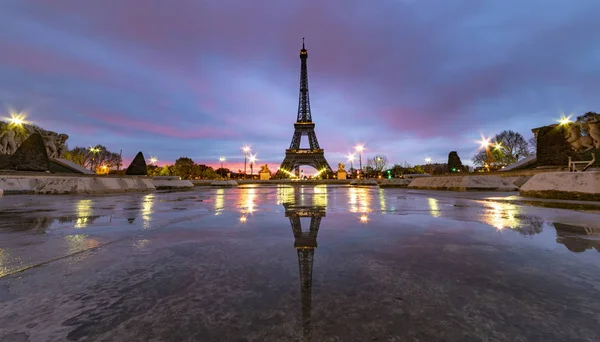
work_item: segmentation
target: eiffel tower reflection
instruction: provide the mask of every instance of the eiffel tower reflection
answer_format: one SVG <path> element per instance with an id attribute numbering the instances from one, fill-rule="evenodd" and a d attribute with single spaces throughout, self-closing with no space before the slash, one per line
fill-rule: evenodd
<path id="1" fill-rule="evenodd" d="M 312 341 L 312 322 L 311 318 L 312 300 L 312 277 L 314 254 L 317 247 L 317 236 L 322 218 L 326 216 L 326 206 L 322 204 L 318 205 L 312 200 L 308 203 L 304 201 L 304 195 L 295 195 L 287 198 L 283 205 L 285 209 L 285 217 L 289 218 L 294 238 L 294 246 L 297 251 L 300 278 L 301 292 L 302 326 L 304 341 Z M 302 228 L 301 218 L 310 218 L 310 223 L 308 231 L 303 231 Z"/>

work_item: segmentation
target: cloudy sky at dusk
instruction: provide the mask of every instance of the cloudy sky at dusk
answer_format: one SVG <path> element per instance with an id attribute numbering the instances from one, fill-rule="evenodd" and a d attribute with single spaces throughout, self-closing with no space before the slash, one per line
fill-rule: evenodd
<path id="1" fill-rule="evenodd" d="M 391 162 L 423 163 L 426 157 L 445 162 L 449 151 L 456 150 L 465 162 L 476 152 L 480 134 L 491 135 L 510 128 L 530 137 L 532 128 L 552 123 L 562 113 L 600 111 L 600 0 L 381 0 L 375 1 L 331 0 L 324 1 L 164 0 L 3 0 L 0 11 L 0 116 L 6 116 L 9 106 L 28 112 L 28 119 L 47 129 L 69 134 L 69 146 L 105 145 L 130 160 L 139 150 L 166 163 L 185 155 L 200 163 L 215 164 L 221 154 L 231 163 L 243 162 L 241 145 L 250 144 L 262 163 L 279 164 L 291 140 L 298 102 L 301 37 L 306 37 L 312 112 L 318 139 L 334 169 L 356 143 L 365 143 L 365 156 L 384 153 Z"/>

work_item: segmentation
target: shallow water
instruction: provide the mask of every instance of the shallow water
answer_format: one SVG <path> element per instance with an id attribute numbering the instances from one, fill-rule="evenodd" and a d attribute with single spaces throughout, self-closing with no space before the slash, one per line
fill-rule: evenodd
<path id="1" fill-rule="evenodd" d="M 246 187 L 232 189 L 197 188 L 193 191 L 105 196 L 7 196 L 0 198 L 0 341 L 51 341 L 78 340 L 123 341 L 279 341 L 292 340 L 335 341 L 465 341 L 600 340 L 600 214 L 568 210 L 530 207 L 501 202 L 472 200 L 439 193 L 389 189 L 324 186 Z"/>

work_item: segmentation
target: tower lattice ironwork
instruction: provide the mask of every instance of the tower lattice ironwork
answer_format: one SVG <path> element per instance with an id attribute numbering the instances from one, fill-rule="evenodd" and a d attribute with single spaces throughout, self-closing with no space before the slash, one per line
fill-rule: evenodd
<path id="1" fill-rule="evenodd" d="M 305 47 L 303 37 L 303 44 L 300 53 L 301 64 L 300 87 L 297 120 L 294 126 L 294 134 L 289 149 L 286 150 L 286 155 L 280 167 L 285 172 L 291 172 L 295 171 L 298 175 L 299 166 L 303 165 L 312 166 L 320 172 L 331 172 L 331 168 L 324 156 L 324 150 L 320 148 L 314 129 L 315 125 L 312 120 L 308 86 L 308 80 L 307 63 L 308 53 Z M 300 147 L 302 136 L 307 136 L 309 144 L 309 149 L 304 149 Z"/>
<path id="2" fill-rule="evenodd" d="M 296 248 L 298 257 L 301 293 L 302 326 L 304 341 L 312 341 L 313 338 L 311 313 L 312 309 L 312 277 L 314 254 L 317 243 L 317 236 L 321 222 L 321 218 L 326 216 L 325 207 L 297 207 L 286 204 L 284 206 L 286 210 L 285 216 L 289 218 L 294 237 L 294 247 Z M 308 231 L 302 231 L 301 220 L 304 217 L 310 217 L 310 226 Z"/>

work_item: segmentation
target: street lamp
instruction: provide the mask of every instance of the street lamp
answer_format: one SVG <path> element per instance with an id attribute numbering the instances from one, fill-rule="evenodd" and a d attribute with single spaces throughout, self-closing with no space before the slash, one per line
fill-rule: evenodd
<path id="1" fill-rule="evenodd" d="M 223 169 L 223 162 L 227 159 L 223 156 L 222 155 L 219 159 L 219 160 L 221 163 L 221 169 Z"/>
<path id="2" fill-rule="evenodd" d="M 353 161 L 355 158 L 354 154 L 348 154 L 347 158 L 351 165 L 350 169 L 351 173 L 352 175 L 353 173 Z"/>
<path id="3" fill-rule="evenodd" d="M 481 148 L 485 148 L 486 154 L 486 162 L 484 166 L 487 167 L 489 173 L 490 170 L 491 160 L 491 152 L 489 146 L 490 148 L 491 143 L 489 138 L 486 138 L 482 136 L 482 140 L 480 142 Z"/>
<path id="4" fill-rule="evenodd" d="M 560 120 L 557 121 L 561 124 L 559 125 L 567 125 L 572 122 L 571 119 L 572 115 L 570 115 L 567 117 L 566 117 L 563 115 Z"/>
<path id="5" fill-rule="evenodd" d="M 25 115 L 21 113 L 11 113 L 11 117 L 9 120 L 11 125 L 17 126 L 18 127 L 22 127 L 22 125 L 26 123 L 25 119 Z"/>
<path id="6" fill-rule="evenodd" d="M 95 160 L 95 155 L 100 152 L 100 149 L 97 147 L 90 147 L 89 150 L 92 154 L 92 163 L 90 165 L 90 170 L 93 171 L 94 171 L 93 166 L 94 168 Z"/>
<path id="7" fill-rule="evenodd" d="M 256 154 L 252 155 L 251 154 L 249 158 L 250 164 L 251 172 L 251 176 L 253 179 L 253 165 L 256 160 Z"/>
<path id="8" fill-rule="evenodd" d="M 356 150 L 359 154 L 359 165 L 361 173 L 362 173 L 362 152 L 364 149 L 364 145 L 360 144 L 362 145 L 357 145 L 355 148 Z"/>
<path id="9" fill-rule="evenodd" d="M 242 149 L 244 153 L 244 179 L 246 179 L 246 177 L 247 171 L 246 173 L 247 158 L 248 154 L 251 150 L 250 146 L 246 145 L 242 147 Z"/>
<path id="10" fill-rule="evenodd" d="M 432 161 L 432 159 L 428 157 L 426 159 L 425 157 L 426 164 L 430 164 Z"/>
<path id="11" fill-rule="evenodd" d="M 156 165 L 156 164 L 158 160 L 156 157 L 151 157 L 150 160 L 151 165 L 157 166 Z"/>

